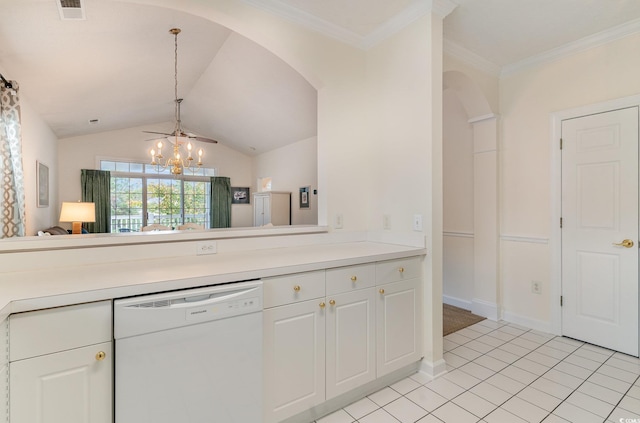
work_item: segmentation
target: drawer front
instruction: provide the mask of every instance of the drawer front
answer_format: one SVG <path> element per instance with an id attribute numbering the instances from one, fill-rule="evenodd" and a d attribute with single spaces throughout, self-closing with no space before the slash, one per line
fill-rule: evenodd
<path id="1" fill-rule="evenodd" d="M 421 277 L 421 261 L 419 257 L 412 257 L 403 259 L 385 261 L 376 263 L 376 285 L 387 283 L 401 281 Z"/>
<path id="2" fill-rule="evenodd" d="M 326 272 L 326 291 L 327 295 L 332 295 L 375 286 L 375 263 L 328 269 Z"/>
<path id="3" fill-rule="evenodd" d="M 112 341 L 112 310 L 111 301 L 100 301 L 102 302 L 89 303 L 43 310 L 14 314 L 9 317 L 10 361 L 14 361 L 99 343 Z"/>
<path id="4" fill-rule="evenodd" d="M 323 297 L 325 296 L 325 270 L 319 271 L 262 279 L 264 291 L 264 308 L 268 308 Z"/>

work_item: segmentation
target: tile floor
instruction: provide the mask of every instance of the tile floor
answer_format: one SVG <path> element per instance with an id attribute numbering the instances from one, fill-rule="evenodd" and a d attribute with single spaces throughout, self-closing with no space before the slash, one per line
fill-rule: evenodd
<path id="1" fill-rule="evenodd" d="M 317 423 L 442 423 L 521 423 L 525 422 L 572 423 L 608 422 L 617 423 L 640 423 L 640 360 L 636 358 L 581 342 L 531 330 L 516 325 L 486 320 L 449 335 L 444 340 L 445 359 L 448 365 L 448 373 L 432 381 L 418 373 L 398 382 L 317 421 Z"/>

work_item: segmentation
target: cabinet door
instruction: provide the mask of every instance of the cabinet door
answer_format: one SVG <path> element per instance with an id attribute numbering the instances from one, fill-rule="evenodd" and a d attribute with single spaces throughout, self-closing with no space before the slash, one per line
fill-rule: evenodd
<path id="1" fill-rule="evenodd" d="M 264 310 L 263 316 L 264 326 L 264 379 L 265 423 L 274 423 L 313 407 L 323 402 L 325 397 L 325 326 L 324 309 L 319 305 L 324 299 L 317 299 Z"/>
<path id="2" fill-rule="evenodd" d="M 382 376 L 421 359 L 422 355 L 421 294 L 421 279 L 417 278 L 400 282 L 396 282 L 378 286 L 376 309 L 377 319 L 377 377 Z"/>
<path id="3" fill-rule="evenodd" d="M 326 397 L 330 399 L 375 379 L 376 374 L 375 351 L 375 308 L 376 292 L 374 288 L 369 288 L 327 297 L 326 326 L 326 361 Z"/>
<path id="4" fill-rule="evenodd" d="M 35 422 L 58 423 L 112 423 L 112 342 L 108 342 L 66 351 L 18 361 L 10 363 L 10 414 L 12 423 L 31 423 Z M 99 359 L 97 354 L 101 351 L 106 353 L 105 359 Z"/>

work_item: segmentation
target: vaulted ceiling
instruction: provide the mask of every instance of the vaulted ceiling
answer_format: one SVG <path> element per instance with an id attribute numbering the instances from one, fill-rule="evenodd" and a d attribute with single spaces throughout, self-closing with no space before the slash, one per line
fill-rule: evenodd
<path id="1" fill-rule="evenodd" d="M 0 0 L 0 69 L 5 76 L 18 81 L 23 95 L 60 138 L 129 127 L 173 121 L 174 117 L 174 40 L 168 29 L 179 26 L 183 31 L 178 38 L 178 92 L 184 99 L 182 110 L 183 125 L 190 131 L 212 138 L 247 154 L 256 154 L 314 136 L 316 132 L 316 93 L 312 86 L 284 62 L 250 40 L 208 20 L 183 12 L 119 1 L 83 0 L 86 20 L 62 20 L 55 0 Z M 444 19 L 445 47 L 459 55 L 474 57 L 496 73 L 524 64 L 533 59 L 598 42 L 640 31 L 640 0 L 454 0 L 455 4 L 445 0 L 236 0 L 268 11 L 363 49 L 367 48 L 431 9 L 450 14 Z M 88 123 L 97 118 L 98 124 Z"/>

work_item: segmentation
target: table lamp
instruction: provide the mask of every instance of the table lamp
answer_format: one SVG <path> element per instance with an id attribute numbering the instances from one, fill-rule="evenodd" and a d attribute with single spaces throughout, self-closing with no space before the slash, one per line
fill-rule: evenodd
<path id="1" fill-rule="evenodd" d="M 63 202 L 62 205 L 60 217 L 60 222 L 72 222 L 72 234 L 82 234 L 82 222 L 95 222 L 95 203 L 87 202 Z"/>

